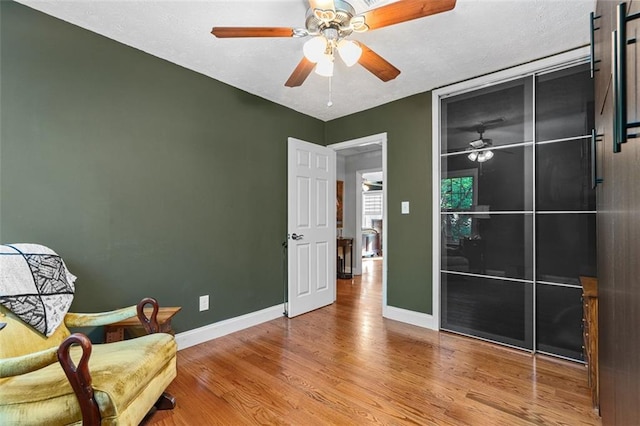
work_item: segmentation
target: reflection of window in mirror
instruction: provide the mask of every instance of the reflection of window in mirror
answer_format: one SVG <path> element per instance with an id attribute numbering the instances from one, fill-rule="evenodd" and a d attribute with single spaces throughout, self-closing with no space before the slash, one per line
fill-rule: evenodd
<path id="1" fill-rule="evenodd" d="M 475 181 L 474 176 L 461 176 L 442 179 L 441 188 L 441 193 L 442 197 L 441 202 L 441 208 L 447 210 L 453 211 L 470 210 L 473 206 L 474 187 Z"/>
<path id="2" fill-rule="evenodd" d="M 477 204 L 477 191 L 478 169 L 466 169 L 448 173 L 447 177 L 441 179 L 441 201 L 440 206 L 442 211 L 450 213 L 443 216 L 443 222 L 442 226 L 445 231 L 445 235 L 447 244 L 459 245 L 461 239 L 473 237 L 476 231 L 474 228 L 474 221 L 470 215 L 465 215 L 463 212 L 474 211 Z"/>

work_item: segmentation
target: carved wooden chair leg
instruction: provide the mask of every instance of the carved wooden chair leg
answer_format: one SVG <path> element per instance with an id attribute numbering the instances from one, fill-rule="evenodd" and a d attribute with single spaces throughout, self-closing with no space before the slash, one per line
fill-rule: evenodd
<path id="1" fill-rule="evenodd" d="M 167 392 L 163 392 L 163 393 L 154 405 L 158 410 L 167 410 L 172 409 L 174 408 L 176 403 L 175 401 L 175 397 Z"/>

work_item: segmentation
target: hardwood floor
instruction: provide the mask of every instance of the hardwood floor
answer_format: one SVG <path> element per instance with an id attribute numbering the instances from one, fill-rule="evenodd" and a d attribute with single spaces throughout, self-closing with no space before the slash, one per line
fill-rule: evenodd
<path id="1" fill-rule="evenodd" d="M 336 304 L 292 319 L 282 318 L 180 351 L 178 355 L 178 376 L 168 390 L 178 399 L 175 410 L 157 412 L 147 423 L 153 425 L 217 425 L 282 424 L 301 425 L 352 424 L 415 425 L 600 425 L 600 419 L 591 408 L 585 366 L 529 354 L 456 335 L 428 330 L 381 318 L 381 260 L 363 261 L 364 275 L 353 280 L 338 280 Z"/>

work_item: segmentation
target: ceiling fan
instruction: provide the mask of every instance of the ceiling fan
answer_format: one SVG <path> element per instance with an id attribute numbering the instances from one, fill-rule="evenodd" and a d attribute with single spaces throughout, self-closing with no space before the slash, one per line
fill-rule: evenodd
<path id="1" fill-rule="evenodd" d="M 383 189 L 383 182 L 381 181 L 374 181 L 363 179 L 362 186 L 363 191 L 367 192 L 368 191 L 379 191 Z"/>
<path id="2" fill-rule="evenodd" d="M 351 4 L 343 0 L 309 0 L 309 8 L 306 14 L 305 28 L 273 27 L 214 27 L 210 33 L 219 38 L 260 37 L 313 37 L 305 43 L 303 50 L 304 56 L 284 85 L 288 87 L 301 86 L 314 68 L 317 74 L 328 77 L 333 76 L 333 66 L 336 51 L 348 67 L 358 63 L 384 82 L 395 79 L 401 71 L 362 43 L 347 38 L 354 33 L 365 32 L 451 10 L 455 7 L 456 0 L 402 0 L 357 14 Z"/>
<path id="3" fill-rule="evenodd" d="M 468 156 L 469 160 L 482 163 L 493 158 L 494 154 L 490 148 L 493 145 L 492 140 L 483 136 L 487 129 L 488 128 L 497 126 L 506 120 L 502 117 L 480 123 L 472 128 L 479 134 L 478 138 L 469 143 L 470 147 L 466 150 L 470 152 Z"/>

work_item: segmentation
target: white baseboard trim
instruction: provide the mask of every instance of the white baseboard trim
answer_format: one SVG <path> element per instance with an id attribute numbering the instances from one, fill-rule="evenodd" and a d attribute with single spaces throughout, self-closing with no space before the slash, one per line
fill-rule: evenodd
<path id="1" fill-rule="evenodd" d="M 421 327 L 433 330 L 438 330 L 437 322 L 433 316 L 433 315 L 408 310 L 391 306 L 383 306 L 383 317 Z"/>
<path id="2" fill-rule="evenodd" d="M 284 308 L 284 304 L 279 304 L 268 308 L 211 324 L 184 332 L 176 334 L 175 338 L 179 350 L 183 349 L 221 337 L 231 333 L 245 329 L 283 316 Z"/>

